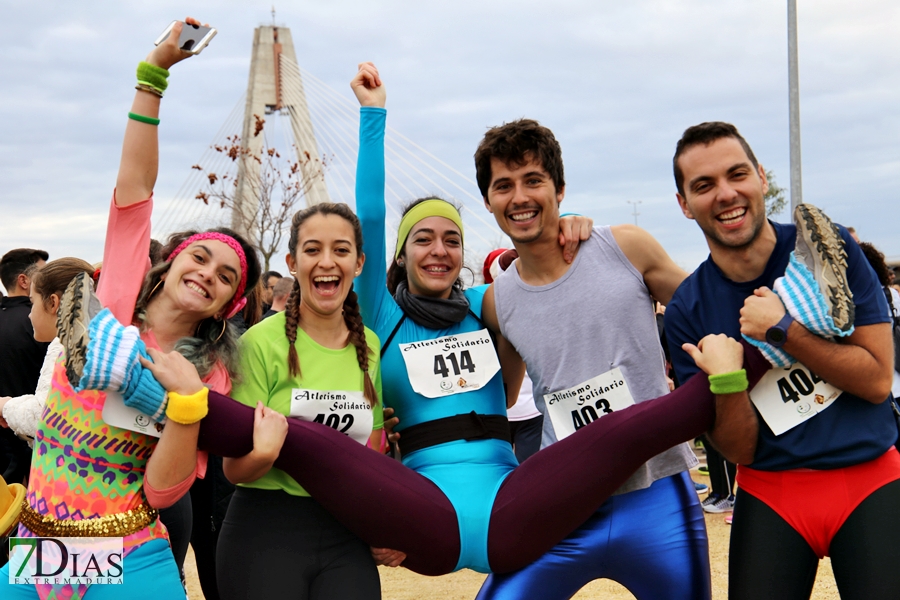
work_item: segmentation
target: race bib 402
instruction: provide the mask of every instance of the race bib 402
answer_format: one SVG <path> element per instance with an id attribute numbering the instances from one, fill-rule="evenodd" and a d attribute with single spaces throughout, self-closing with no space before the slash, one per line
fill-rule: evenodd
<path id="1" fill-rule="evenodd" d="M 291 406 L 289 416 L 310 422 L 322 423 L 347 435 L 361 444 L 366 444 L 372 432 L 374 421 L 371 405 L 361 391 L 330 391 L 303 389 L 293 389 L 291 395 Z"/>

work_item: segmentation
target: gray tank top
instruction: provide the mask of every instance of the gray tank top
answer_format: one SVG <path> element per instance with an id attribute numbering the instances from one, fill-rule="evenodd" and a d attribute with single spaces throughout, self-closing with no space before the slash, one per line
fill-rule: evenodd
<path id="1" fill-rule="evenodd" d="M 556 281 L 540 287 L 524 284 L 515 268 L 509 268 L 494 281 L 494 297 L 501 332 L 521 354 L 532 380 L 536 406 L 544 415 L 542 448 L 557 441 L 556 431 L 548 413 L 544 395 L 568 389 L 619 368 L 635 404 L 668 393 L 664 370 L 664 355 L 660 344 L 651 298 L 641 275 L 622 252 L 608 227 L 596 227 L 589 240 L 582 243 L 575 260 L 566 273 Z M 673 475 L 696 465 L 698 460 L 685 442 L 664 452 L 644 464 L 616 493 L 620 494 L 648 487 L 656 480 Z"/>

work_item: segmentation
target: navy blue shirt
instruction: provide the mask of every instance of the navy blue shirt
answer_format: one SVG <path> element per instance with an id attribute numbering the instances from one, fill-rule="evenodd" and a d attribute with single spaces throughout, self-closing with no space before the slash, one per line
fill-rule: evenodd
<path id="1" fill-rule="evenodd" d="M 776 471 L 800 468 L 833 469 L 862 463 L 878 458 L 894 444 L 898 433 L 889 402 L 876 405 L 845 392 L 828 409 L 779 436 L 775 436 L 758 412 L 759 434 L 753 469 Z M 777 243 L 762 275 L 753 281 L 738 283 L 727 278 L 710 257 L 679 286 L 665 313 L 665 324 L 674 370 L 682 382 L 700 370 L 680 346 L 686 342 L 695 344 L 706 335 L 723 333 L 740 340 L 739 316 L 746 297 L 762 286 L 772 287 L 775 279 L 783 274 L 795 245 L 796 229 L 794 225 L 773 223 L 777 237 Z M 876 276 L 859 247 L 844 228 L 839 226 L 848 254 L 848 279 L 856 307 L 855 327 L 889 322 L 888 307 Z M 820 373 L 822 377 L 827 380 L 827 373 Z"/>

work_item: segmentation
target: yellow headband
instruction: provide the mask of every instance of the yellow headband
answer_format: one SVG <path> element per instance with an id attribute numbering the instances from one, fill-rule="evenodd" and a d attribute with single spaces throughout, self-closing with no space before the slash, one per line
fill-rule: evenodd
<path id="1" fill-rule="evenodd" d="M 456 224 L 460 231 L 461 239 L 463 236 L 463 224 L 459 213 L 452 204 L 443 200 L 431 199 L 419 203 L 406 213 L 401 220 L 398 232 L 398 242 L 395 254 L 395 259 L 399 257 L 400 253 L 411 230 L 415 224 L 424 219 L 429 217 L 436 216 L 445 218 Z"/>

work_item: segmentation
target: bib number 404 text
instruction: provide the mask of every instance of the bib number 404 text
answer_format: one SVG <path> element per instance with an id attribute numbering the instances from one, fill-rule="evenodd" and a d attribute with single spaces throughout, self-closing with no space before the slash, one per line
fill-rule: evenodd
<path id="1" fill-rule="evenodd" d="M 815 389 L 815 384 L 824 381 L 810 370 L 807 375 L 807 371 L 798 368 L 793 370 L 785 377 L 778 378 L 777 385 L 783 402 L 799 402 L 801 397 L 806 397 L 814 393 Z"/>

